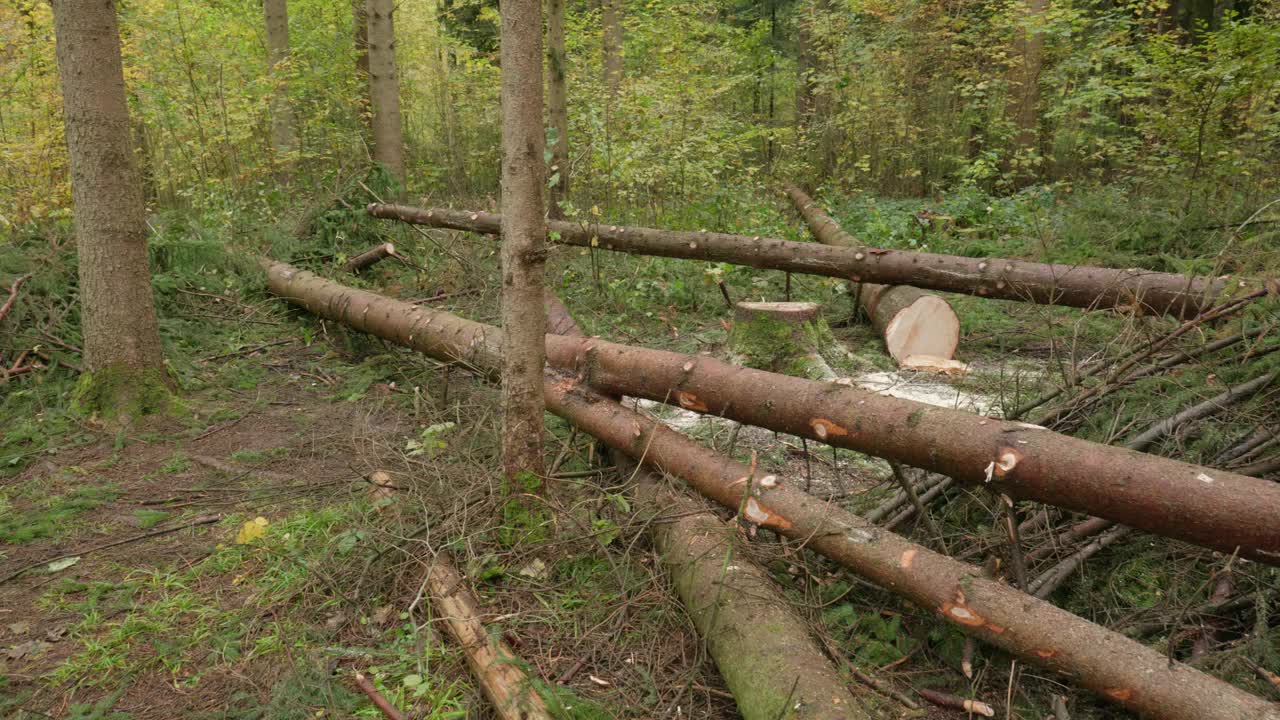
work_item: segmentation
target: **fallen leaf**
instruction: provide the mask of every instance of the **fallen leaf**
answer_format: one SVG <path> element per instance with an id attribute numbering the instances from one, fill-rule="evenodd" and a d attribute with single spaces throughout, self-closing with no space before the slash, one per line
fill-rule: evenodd
<path id="1" fill-rule="evenodd" d="M 392 606 L 388 605 L 384 605 L 376 609 L 372 617 L 374 623 L 380 625 L 385 625 L 391 618 L 393 610 Z"/>
<path id="2" fill-rule="evenodd" d="M 269 521 L 264 517 L 260 516 L 252 520 L 245 522 L 237 534 L 235 541 L 238 544 L 248 544 L 265 536 Z"/>
<path id="3" fill-rule="evenodd" d="M 519 575 L 537 580 L 546 577 L 547 573 L 547 566 L 545 562 L 539 558 L 535 558 L 519 571 Z"/>
<path id="4" fill-rule="evenodd" d="M 52 645 L 42 640 L 33 640 L 16 645 L 7 650 L 6 654 L 9 659 L 14 660 L 22 659 L 25 657 L 35 657 L 47 650 Z"/>
<path id="5" fill-rule="evenodd" d="M 61 571 L 78 563 L 81 558 L 77 556 L 52 561 L 47 566 L 47 570 L 51 573 Z"/>
<path id="6" fill-rule="evenodd" d="M 26 634 L 30 628 L 29 622 L 22 621 L 24 622 L 18 622 L 7 625 L 7 629 L 12 633 L 16 635 L 21 635 Z"/>

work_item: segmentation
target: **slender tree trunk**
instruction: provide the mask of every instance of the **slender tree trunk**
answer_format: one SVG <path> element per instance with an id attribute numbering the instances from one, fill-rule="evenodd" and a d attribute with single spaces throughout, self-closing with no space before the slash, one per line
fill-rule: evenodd
<path id="1" fill-rule="evenodd" d="M 100 410 L 106 415 L 164 409 L 137 404 L 153 387 L 163 388 L 165 374 L 148 264 L 144 196 L 131 139 L 116 12 L 113 0 L 56 0 L 53 4 L 57 56 L 63 92 L 65 133 L 70 158 L 85 364 L 94 377 L 84 398 L 87 410 Z"/>
<path id="2" fill-rule="evenodd" d="M 501 7 L 501 89 L 502 135 L 501 200 L 503 206 L 501 263 L 502 269 L 501 315 L 505 341 L 502 365 L 503 437 L 502 441 L 504 474 L 509 482 L 518 481 L 526 491 L 539 483 L 544 470 L 542 451 L 544 402 L 542 389 L 545 349 L 546 312 L 543 306 L 546 227 L 543 190 L 545 181 L 542 74 L 542 16 L 540 0 L 506 0 Z"/>
<path id="3" fill-rule="evenodd" d="M 355 53 L 355 72 L 358 89 L 369 86 L 368 12 L 366 8 L 367 0 L 352 0 L 353 30 L 353 45 Z M 365 130 L 371 132 L 372 127 L 370 99 L 362 93 L 357 93 L 358 110 L 360 120 Z"/>
<path id="4" fill-rule="evenodd" d="M 547 0 L 547 99 L 550 124 L 555 131 L 554 144 L 551 149 L 551 162 L 549 183 L 550 189 L 549 216 L 556 219 L 564 217 L 558 202 L 567 198 L 570 188 L 567 91 L 566 87 L 567 59 L 565 47 L 565 0 Z"/>
<path id="5" fill-rule="evenodd" d="M 621 0 L 601 0 L 602 44 L 604 76 L 610 99 L 617 97 L 624 74 L 623 47 L 623 35 L 621 21 Z"/>
<path id="6" fill-rule="evenodd" d="M 1014 55 L 1022 61 L 1012 71 L 1008 112 L 1016 127 L 1014 142 L 1014 151 L 1025 156 L 1038 151 L 1040 143 L 1039 124 L 1039 83 L 1043 60 L 1044 39 L 1042 33 L 1037 30 L 1027 31 L 1019 28 L 1014 41 Z M 1025 22 L 1038 23 L 1042 20 L 1049 7 L 1049 0 L 1028 0 L 1023 11 Z M 1030 180 L 1033 174 L 1032 168 L 1022 167 L 1017 172 L 1025 180 Z"/>
<path id="7" fill-rule="evenodd" d="M 373 115 L 374 160 L 384 166 L 403 187 L 405 180 L 402 124 L 398 80 L 395 59 L 395 40 L 393 14 L 396 0 L 368 0 L 368 52 L 370 87 Z"/>
<path id="8" fill-rule="evenodd" d="M 289 54 L 289 40 L 287 0 L 264 0 L 269 73 L 273 83 L 271 110 L 272 138 L 272 145 L 276 152 L 281 154 L 290 152 L 295 149 L 296 142 L 294 120 L 288 97 L 288 87 L 279 67 L 287 62 Z"/>

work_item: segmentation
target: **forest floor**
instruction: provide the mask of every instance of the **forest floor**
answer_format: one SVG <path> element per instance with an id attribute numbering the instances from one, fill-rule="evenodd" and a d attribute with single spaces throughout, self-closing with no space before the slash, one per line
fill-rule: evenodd
<path id="1" fill-rule="evenodd" d="M 537 541 L 503 525 L 496 392 L 467 373 L 318 320 L 264 294 L 259 276 L 225 261 L 223 248 L 157 222 L 156 277 L 167 356 L 182 387 L 182 411 L 117 433 L 66 411 L 75 375 L 55 367 L 1 401 L 13 420 L 0 439 L 0 578 L 31 564 L 27 573 L 0 583 L 0 717 L 254 719 L 380 716 L 350 680 L 360 670 L 414 718 L 489 717 L 460 653 L 434 623 L 422 593 L 424 570 L 437 553 L 447 552 L 478 593 L 487 622 L 515 648 L 540 690 L 576 718 L 736 718 L 733 702 L 656 561 L 645 532 L 653 514 L 631 506 L 626 485 L 590 439 L 550 416 L 547 453 L 556 490 L 545 498 L 557 526 Z M 795 276 L 788 285 L 797 299 L 821 302 L 838 342 L 822 353 L 838 374 L 869 389 L 984 412 L 1018 404 L 1085 362 L 1106 362 L 1176 325 L 1170 321 L 955 297 L 963 332 L 959 355 L 974 371 L 952 379 L 896 371 L 871 329 L 854 320 L 843 282 Z M 972 681 L 959 672 L 964 636 L 936 618 L 808 553 L 743 533 L 737 550 L 765 566 L 812 628 L 860 668 L 905 689 L 932 688 L 991 702 L 1000 717 L 1043 719 L 1054 695 L 1067 695 L 1076 720 L 1126 716 L 1058 678 L 1025 669 L 1003 654 L 979 647 Z M 556 248 L 550 266 L 558 291 L 587 333 L 622 342 L 725 356 L 731 314 L 710 276 L 724 278 L 735 299 L 782 299 L 781 273 Z M 1158 621 L 1145 639 L 1183 659 L 1209 619 L 1174 620 L 1203 595 L 1226 559 L 1218 554 L 1136 533 L 1087 563 L 1051 600 L 1117 630 Z M 373 290 L 493 323 L 497 297 L 492 240 L 342 218 L 349 250 L 388 239 L 427 270 L 384 262 L 359 279 L 340 274 L 341 254 L 316 253 L 329 239 L 251 248 Z M 882 460 L 641 402 L 639 407 L 725 453 L 804 479 L 813 492 L 862 513 L 896 491 Z M 1257 360 L 1233 353 L 1139 382 L 1077 428 L 1083 436 L 1109 442 L 1272 366 L 1280 353 Z M 1197 665 L 1263 695 L 1271 691 L 1243 660 L 1275 666 L 1276 614 L 1268 611 L 1277 574 L 1254 565 L 1236 568 L 1236 593 L 1251 599 L 1242 611 L 1213 620 L 1219 641 Z M 921 522 L 898 528 L 919 542 L 978 561 L 1004 546 L 993 498 L 975 489 L 954 486 L 931 509 L 940 534 Z M 1273 393 L 1177 434 L 1156 450 L 1191 461 L 1210 457 L 1271 418 Z M 55 265 L 47 296 L 38 289 L 14 310 L 31 331 L 18 342 L 72 341 L 55 319 L 69 270 Z M 853 688 L 878 717 L 913 715 L 859 685 Z M 964 713 L 928 707 L 913 717 L 962 718 Z M 391 475 L 392 488 L 368 480 L 378 469 Z M 1229 322 L 1194 341 L 1233 331 Z"/>

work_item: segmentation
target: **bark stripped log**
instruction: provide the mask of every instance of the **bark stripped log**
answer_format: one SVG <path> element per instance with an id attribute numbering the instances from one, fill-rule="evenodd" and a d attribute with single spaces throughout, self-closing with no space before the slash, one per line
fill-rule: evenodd
<path id="1" fill-rule="evenodd" d="M 601 248 L 634 254 L 712 261 L 883 284 L 902 285 L 1009 300 L 1098 309 L 1132 306 L 1139 297 L 1143 312 L 1189 317 L 1212 305 L 1220 296 L 1264 288 L 1263 280 L 1226 277 L 1197 277 L 1132 269 L 1119 269 L 1039 263 L 1010 259 L 985 259 L 865 247 L 853 248 L 720 233 L 679 231 L 568 222 L 549 222 L 548 230 L 558 234 L 555 242 L 566 245 Z M 500 234 L 501 215 L 439 208 L 428 209 L 373 203 L 366 209 L 374 217 L 493 235 Z"/>
<path id="2" fill-rule="evenodd" d="M 800 720 L 851 720 L 874 717 L 859 705 L 810 634 L 808 627 L 790 608 L 790 604 L 765 571 L 747 557 L 735 556 L 734 543 L 737 527 L 727 524 L 701 505 L 665 486 L 661 479 L 615 448 L 610 455 L 620 470 L 634 478 L 636 498 L 646 507 L 661 509 L 650 524 L 656 547 L 677 593 L 700 635 L 706 639 L 708 650 L 746 720 L 774 720 L 783 716 Z M 583 336 L 569 310 L 548 290 L 545 301 L 550 325 L 564 335 Z"/>
<path id="3" fill-rule="evenodd" d="M 1140 529 L 1271 564 L 1280 563 L 1280 484 L 1078 439 L 1024 423 L 1002 421 L 832 383 L 808 380 L 731 365 L 710 357 L 631 347 L 592 338 L 545 337 L 549 365 L 579 373 L 591 386 L 609 394 L 645 398 L 874 455 L 992 489 L 1016 499 L 1033 500 L 1105 518 Z M 336 297 L 359 298 L 360 308 L 378 308 L 387 315 L 362 319 L 356 329 L 388 333 L 426 353 L 481 365 L 472 356 L 502 334 L 495 328 L 413 305 L 387 305 L 388 299 L 338 285 L 279 263 L 269 263 L 271 287 L 283 297 L 308 287 L 303 303 L 310 311 L 338 320 L 341 309 L 325 305 Z"/>
<path id="4" fill-rule="evenodd" d="M 504 641 L 492 638 L 480 619 L 476 601 L 469 591 L 463 578 L 444 557 L 439 555 L 430 560 L 427 570 L 426 584 L 435 615 L 444 622 L 451 635 L 463 648 L 467 661 L 483 692 L 502 720 L 550 720 L 551 716 L 542 700 L 516 661 L 517 657 Z"/>
<path id="5" fill-rule="evenodd" d="M 586 387 L 582 378 L 549 376 L 544 386 L 548 409 L 585 431 L 653 467 L 686 480 L 703 495 L 735 510 L 741 507 L 747 520 L 801 541 L 871 581 L 935 613 L 958 628 L 1044 668 L 1068 674 L 1080 684 L 1137 713 L 1165 720 L 1280 720 L 1280 711 L 1274 705 L 1126 638 L 982 575 L 981 569 L 941 555 L 874 526 L 851 513 L 810 496 L 784 479 L 766 475 L 753 481 L 751 468 L 722 456 L 655 421 L 638 414 Z M 492 378 L 498 374 L 502 338 L 495 328 L 343 286 L 280 263 L 267 263 L 269 286 L 274 293 L 321 316 L 445 360 L 461 361 Z M 548 337 L 549 344 L 580 342 L 572 338 Z"/>

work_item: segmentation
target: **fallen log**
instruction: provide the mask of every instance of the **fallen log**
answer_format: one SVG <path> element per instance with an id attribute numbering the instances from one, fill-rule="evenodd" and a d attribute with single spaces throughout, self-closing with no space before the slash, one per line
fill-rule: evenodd
<path id="1" fill-rule="evenodd" d="M 547 358 L 551 366 L 579 373 L 584 382 L 609 394 L 641 397 L 886 458 L 974 484 L 987 484 L 1012 498 L 1037 501 L 1114 520 L 1120 523 L 1270 564 L 1280 564 L 1280 484 L 1082 440 L 1023 423 L 1002 421 L 844 386 L 733 366 L 709 357 L 623 346 L 595 338 L 547 336 Z M 483 356 L 498 357 L 501 332 L 496 328 L 340 285 L 280 263 L 268 263 L 268 279 L 273 291 L 326 318 L 351 323 L 356 329 L 386 337 L 428 354 L 484 368 Z"/>
<path id="2" fill-rule="evenodd" d="M 1133 711 L 1164 720 L 1280 720 L 1280 710 L 1261 699 L 1184 664 L 1168 661 L 1162 654 L 994 580 L 984 578 L 979 568 L 942 556 L 805 493 L 786 479 L 767 474 L 756 480 L 750 467 L 726 458 L 655 421 L 627 409 L 586 386 L 581 378 L 551 375 L 544 384 L 548 410 L 643 463 L 682 478 L 706 497 L 740 512 L 746 520 L 798 540 L 879 585 L 931 611 L 958 628 L 1041 667 L 1068 674 L 1080 684 Z M 269 285 L 273 293 L 327 318 L 445 360 L 463 361 L 490 378 L 497 374 L 501 343 L 500 330 L 342 286 L 280 263 L 267 263 Z"/>
<path id="3" fill-rule="evenodd" d="M 708 650 L 745 720 L 775 720 L 780 717 L 811 720 L 850 720 L 874 717 L 861 707 L 813 639 L 805 623 L 790 608 L 789 602 L 764 570 L 748 558 L 740 556 L 734 547 L 737 530 L 697 503 L 665 486 L 662 480 L 617 449 L 610 450 L 614 464 L 634 481 L 636 497 L 644 507 L 660 509 L 650 524 L 657 551 L 677 593 L 700 635 L 706 639 Z M 566 307 L 548 290 L 544 298 L 550 325 L 565 335 L 582 336 L 581 330 Z"/>
<path id="4" fill-rule="evenodd" d="M 383 243 L 355 256 L 351 257 L 343 266 L 344 271 L 351 273 L 356 273 L 388 257 L 397 257 L 395 248 L 392 243 Z"/>
<path id="5" fill-rule="evenodd" d="M 860 281 L 856 286 L 856 301 L 884 340 L 887 352 L 900 366 L 915 355 L 952 360 L 959 340 L 959 319 L 950 305 L 943 298 L 907 284 L 885 285 Z M 787 191 L 815 237 L 824 244 L 857 249 L 863 245 L 845 231 L 798 189 L 790 186 Z"/>
<path id="6" fill-rule="evenodd" d="M 1229 406 L 1240 402 L 1251 397 L 1275 380 L 1280 373 L 1271 372 L 1235 386 L 1227 388 L 1223 393 L 1197 404 L 1153 425 L 1125 445 L 1142 451 L 1186 423 L 1216 414 Z"/>
<path id="7" fill-rule="evenodd" d="M 476 601 L 467 588 L 464 579 L 443 556 L 438 555 L 428 561 L 426 583 L 435 616 L 443 621 L 452 637 L 461 645 L 468 663 L 482 690 L 502 720 L 550 720 L 551 716 L 542 700 L 516 661 L 516 656 L 503 640 L 491 637 L 480 619 Z"/>
<path id="8" fill-rule="evenodd" d="M 1115 269 L 992 258 L 985 259 L 865 247 L 851 248 L 722 233 L 677 231 L 550 220 L 547 229 L 557 243 L 583 247 L 596 247 L 628 253 L 720 262 L 889 285 L 902 285 L 1002 299 L 1097 309 L 1140 306 L 1144 312 L 1190 317 L 1226 294 L 1262 288 L 1265 281 L 1227 277 L 1197 277 L 1132 269 Z M 374 217 L 493 235 L 500 234 L 500 214 L 373 203 L 366 209 Z"/>

